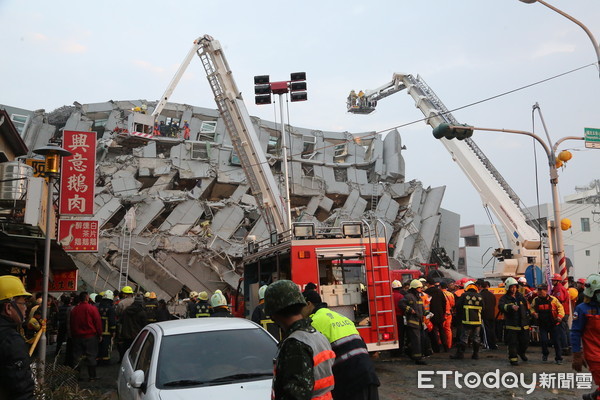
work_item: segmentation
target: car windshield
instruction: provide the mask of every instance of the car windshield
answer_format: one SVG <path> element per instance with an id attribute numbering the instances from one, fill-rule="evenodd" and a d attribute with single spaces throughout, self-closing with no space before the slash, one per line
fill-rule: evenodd
<path id="1" fill-rule="evenodd" d="M 208 385 L 225 384 L 240 381 L 264 379 L 272 376 L 273 370 L 273 361 L 277 349 L 276 343 L 263 329 L 251 329 L 202 332 L 168 336 L 163 337 L 160 348 L 157 371 L 157 387 L 163 389 Z"/>

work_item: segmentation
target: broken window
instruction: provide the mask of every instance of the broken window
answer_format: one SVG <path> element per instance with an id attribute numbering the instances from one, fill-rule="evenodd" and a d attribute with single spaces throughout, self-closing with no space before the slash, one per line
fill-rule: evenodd
<path id="1" fill-rule="evenodd" d="M 277 154 L 279 149 L 279 138 L 275 136 L 269 136 L 269 139 L 267 149 L 267 153 L 273 154 Z"/>
<path id="2" fill-rule="evenodd" d="M 28 119 L 28 116 L 24 115 L 15 114 L 11 114 L 11 119 L 13 122 L 19 133 L 23 133 L 22 132 Z"/>
<path id="3" fill-rule="evenodd" d="M 196 160 L 208 160 L 210 157 L 210 148 L 208 143 L 200 142 L 192 142 L 191 155 L 191 159 Z"/>
<path id="4" fill-rule="evenodd" d="M 197 140 L 215 142 L 216 132 L 217 121 L 201 121 L 200 131 L 197 138 Z"/>
<path id="5" fill-rule="evenodd" d="M 101 137 L 105 130 L 105 127 L 108 121 L 108 119 L 104 118 L 106 119 L 97 119 L 93 121 L 92 129 L 91 130 L 96 132 L 98 137 Z"/>
<path id="6" fill-rule="evenodd" d="M 344 161 L 346 155 L 348 154 L 347 149 L 347 143 L 343 143 L 334 146 L 334 162 L 335 162 L 339 163 Z"/>
<path id="7" fill-rule="evenodd" d="M 303 175 L 309 177 L 314 177 L 314 166 L 310 164 L 302 164 L 302 167 Z"/>
<path id="8" fill-rule="evenodd" d="M 346 168 L 334 168 L 334 173 L 335 181 L 338 182 L 347 182 L 348 179 L 347 170 Z"/>
<path id="9" fill-rule="evenodd" d="M 475 235 L 477 236 L 472 236 L 464 237 L 464 242 L 466 247 L 479 247 L 479 236 Z"/>
<path id="10" fill-rule="evenodd" d="M 303 135 L 303 148 L 301 158 L 307 159 L 311 159 L 315 156 L 316 152 L 315 151 L 316 137 L 312 136 Z"/>
<path id="11" fill-rule="evenodd" d="M 230 165 L 239 166 L 241 166 L 241 161 L 239 157 L 236 153 L 235 150 L 232 150 L 230 160 Z"/>

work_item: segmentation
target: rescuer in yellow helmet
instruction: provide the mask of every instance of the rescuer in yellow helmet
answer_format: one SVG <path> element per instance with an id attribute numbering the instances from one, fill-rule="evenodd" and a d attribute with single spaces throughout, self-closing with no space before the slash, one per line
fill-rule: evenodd
<path id="1" fill-rule="evenodd" d="M 410 288 L 408 292 L 399 303 L 399 307 L 403 312 L 406 319 L 405 332 L 408 339 L 411 359 L 418 365 L 427 365 L 423 358 L 421 343 L 425 340 L 423 325 L 424 309 L 423 300 L 421 296 L 423 288 L 423 283 L 418 279 L 413 279 L 410 284 Z"/>
<path id="2" fill-rule="evenodd" d="M 35 384 L 30 366 L 31 362 L 24 339 L 16 329 L 24 322 L 27 305 L 26 300 L 32 295 L 26 291 L 22 282 L 18 277 L 9 275 L 0 276 L 0 372 L 0 393 L 2 398 L 13 399 L 33 399 Z"/>

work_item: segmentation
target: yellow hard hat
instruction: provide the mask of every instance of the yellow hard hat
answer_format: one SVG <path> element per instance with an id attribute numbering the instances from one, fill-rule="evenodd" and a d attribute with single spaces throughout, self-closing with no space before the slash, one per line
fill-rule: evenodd
<path id="1" fill-rule="evenodd" d="M 194 291 L 191 291 L 189 295 L 190 298 L 194 298 L 198 297 L 198 292 Z"/>
<path id="2" fill-rule="evenodd" d="M 150 296 L 150 292 L 145 292 L 144 296 L 145 298 L 149 298 Z"/>
<path id="3" fill-rule="evenodd" d="M 199 299 L 204 301 L 208 300 L 208 293 L 205 291 L 203 291 L 198 294 Z"/>
<path id="4" fill-rule="evenodd" d="M 15 297 L 22 296 L 31 296 L 31 294 L 26 291 L 22 282 L 18 277 L 11 275 L 0 276 L 0 301 L 10 300 Z"/>
<path id="5" fill-rule="evenodd" d="M 423 287 L 423 283 L 418 279 L 413 279 L 410 284 L 410 289 L 422 288 Z"/>
<path id="6" fill-rule="evenodd" d="M 133 288 L 132 290 L 131 286 L 124 286 L 121 290 L 122 293 L 129 294 L 133 294 Z"/>
<path id="7" fill-rule="evenodd" d="M 155 292 L 150 292 L 148 297 L 151 299 L 156 299 L 157 297 Z"/>

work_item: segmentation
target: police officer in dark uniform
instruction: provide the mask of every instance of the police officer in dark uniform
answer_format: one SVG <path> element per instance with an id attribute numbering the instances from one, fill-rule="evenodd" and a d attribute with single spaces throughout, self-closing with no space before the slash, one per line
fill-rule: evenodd
<path id="1" fill-rule="evenodd" d="M 450 358 L 457 359 L 463 359 L 465 350 L 469 342 L 472 342 L 473 348 L 472 359 L 479 359 L 480 341 L 480 333 L 482 321 L 483 299 L 474 282 L 470 281 L 464 284 L 465 290 L 456 303 L 456 307 L 458 314 L 459 320 L 462 324 L 462 331 L 457 348 L 457 353 Z"/>
<path id="2" fill-rule="evenodd" d="M 212 309 L 208 301 L 208 295 L 206 291 L 203 291 L 198 294 L 198 300 L 195 304 L 195 312 L 194 317 L 199 318 L 210 317 Z"/>

